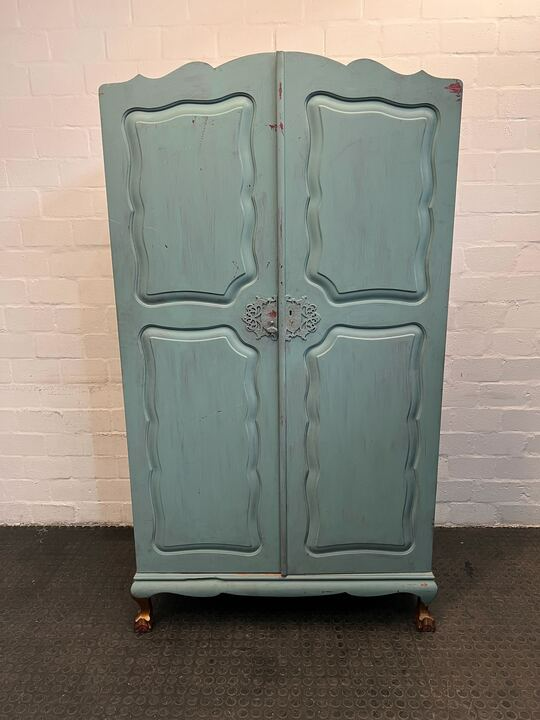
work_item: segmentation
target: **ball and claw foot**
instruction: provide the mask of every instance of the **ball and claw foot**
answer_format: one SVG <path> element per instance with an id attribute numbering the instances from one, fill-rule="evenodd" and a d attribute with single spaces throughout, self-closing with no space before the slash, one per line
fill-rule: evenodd
<path id="1" fill-rule="evenodd" d="M 151 600 L 148 598 L 133 598 L 138 604 L 140 609 L 135 618 L 134 625 L 134 632 L 137 634 L 149 633 L 152 628 L 152 609 Z"/>
<path id="2" fill-rule="evenodd" d="M 428 606 L 423 603 L 421 599 L 418 599 L 416 613 L 416 627 L 419 632 L 435 632 L 436 628 L 435 619 L 429 610 Z"/>

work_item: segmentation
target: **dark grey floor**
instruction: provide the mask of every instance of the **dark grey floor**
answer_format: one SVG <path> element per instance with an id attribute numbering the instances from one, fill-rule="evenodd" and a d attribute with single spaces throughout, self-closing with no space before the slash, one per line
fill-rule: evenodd
<path id="1" fill-rule="evenodd" d="M 0 719 L 120 718 L 237 719 L 420 720 L 427 718 L 435 720 L 539 720 L 540 711 L 540 530 L 510 529 L 441 529 L 436 532 L 434 565 L 441 592 L 432 606 L 439 626 L 436 634 L 418 634 L 413 625 L 414 600 L 406 595 L 371 600 L 341 596 L 307 599 L 254 599 L 223 596 L 211 599 L 186 599 L 160 595 L 156 604 L 156 624 L 152 633 L 137 637 L 131 632 L 135 605 L 127 594 L 133 570 L 132 533 L 126 528 L 0 528 L 0 567 L 2 595 L 0 618 Z"/>

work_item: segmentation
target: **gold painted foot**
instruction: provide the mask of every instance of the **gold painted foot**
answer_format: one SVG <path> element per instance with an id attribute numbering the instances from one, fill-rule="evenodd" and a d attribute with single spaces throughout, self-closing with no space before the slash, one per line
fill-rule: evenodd
<path id="1" fill-rule="evenodd" d="M 436 623 L 434 617 L 429 610 L 428 606 L 424 604 L 420 598 L 418 598 L 416 613 L 416 626 L 418 631 L 423 632 L 435 632 L 436 628 Z"/>
<path id="2" fill-rule="evenodd" d="M 152 628 L 152 609 L 151 600 L 148 598 L 133 598 L 139 605 L 140 609 L 135 618 L 134 625 L 134 632 L 137 634 L 141 634 L 149 632 Z"/>

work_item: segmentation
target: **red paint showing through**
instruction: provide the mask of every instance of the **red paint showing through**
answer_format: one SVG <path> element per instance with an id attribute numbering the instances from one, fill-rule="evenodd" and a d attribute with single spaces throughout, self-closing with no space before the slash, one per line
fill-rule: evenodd
<path id="1" fill-rule="evenodd" d="M 462 97 L 462 86 L 460 82 L 456 81 L 457 82 L 452 83 L 445 87 L 448 91 L 456 95 L 456 101 L 460 101 Z"/>

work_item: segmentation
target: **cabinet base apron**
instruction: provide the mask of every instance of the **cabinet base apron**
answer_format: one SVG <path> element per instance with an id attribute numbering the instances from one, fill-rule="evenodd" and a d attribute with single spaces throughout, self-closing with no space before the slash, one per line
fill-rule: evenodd
<path id="1" fill-rule="evenodd" d="M 289 597 L 318 596 L 343 593 L 358 596 L 378 596 L 401 593 L 415 594 L 419 598 L 416 620 L 418 631 L 434 631 L 435 622 L 427 607 L 437 594 L 437 585 L 432 573 L 425 573 L 390 575 L 384 574 L 348 575 L 322 575 L 282 576 L 278 574 L 208 574 L 202 575 L 159 573 L 136 573 L 131 588 L 131 595 L 138 602 L 144 617 L 144 632 L 151 628 L 151 605 L 144 601 L 157 593 L 169 593 L 197 597 L 212 597 L 223 593 L 248 596 L 276 596 Z M 140 632 L 141 612 L 136 617 L 135 631 Z"/>

